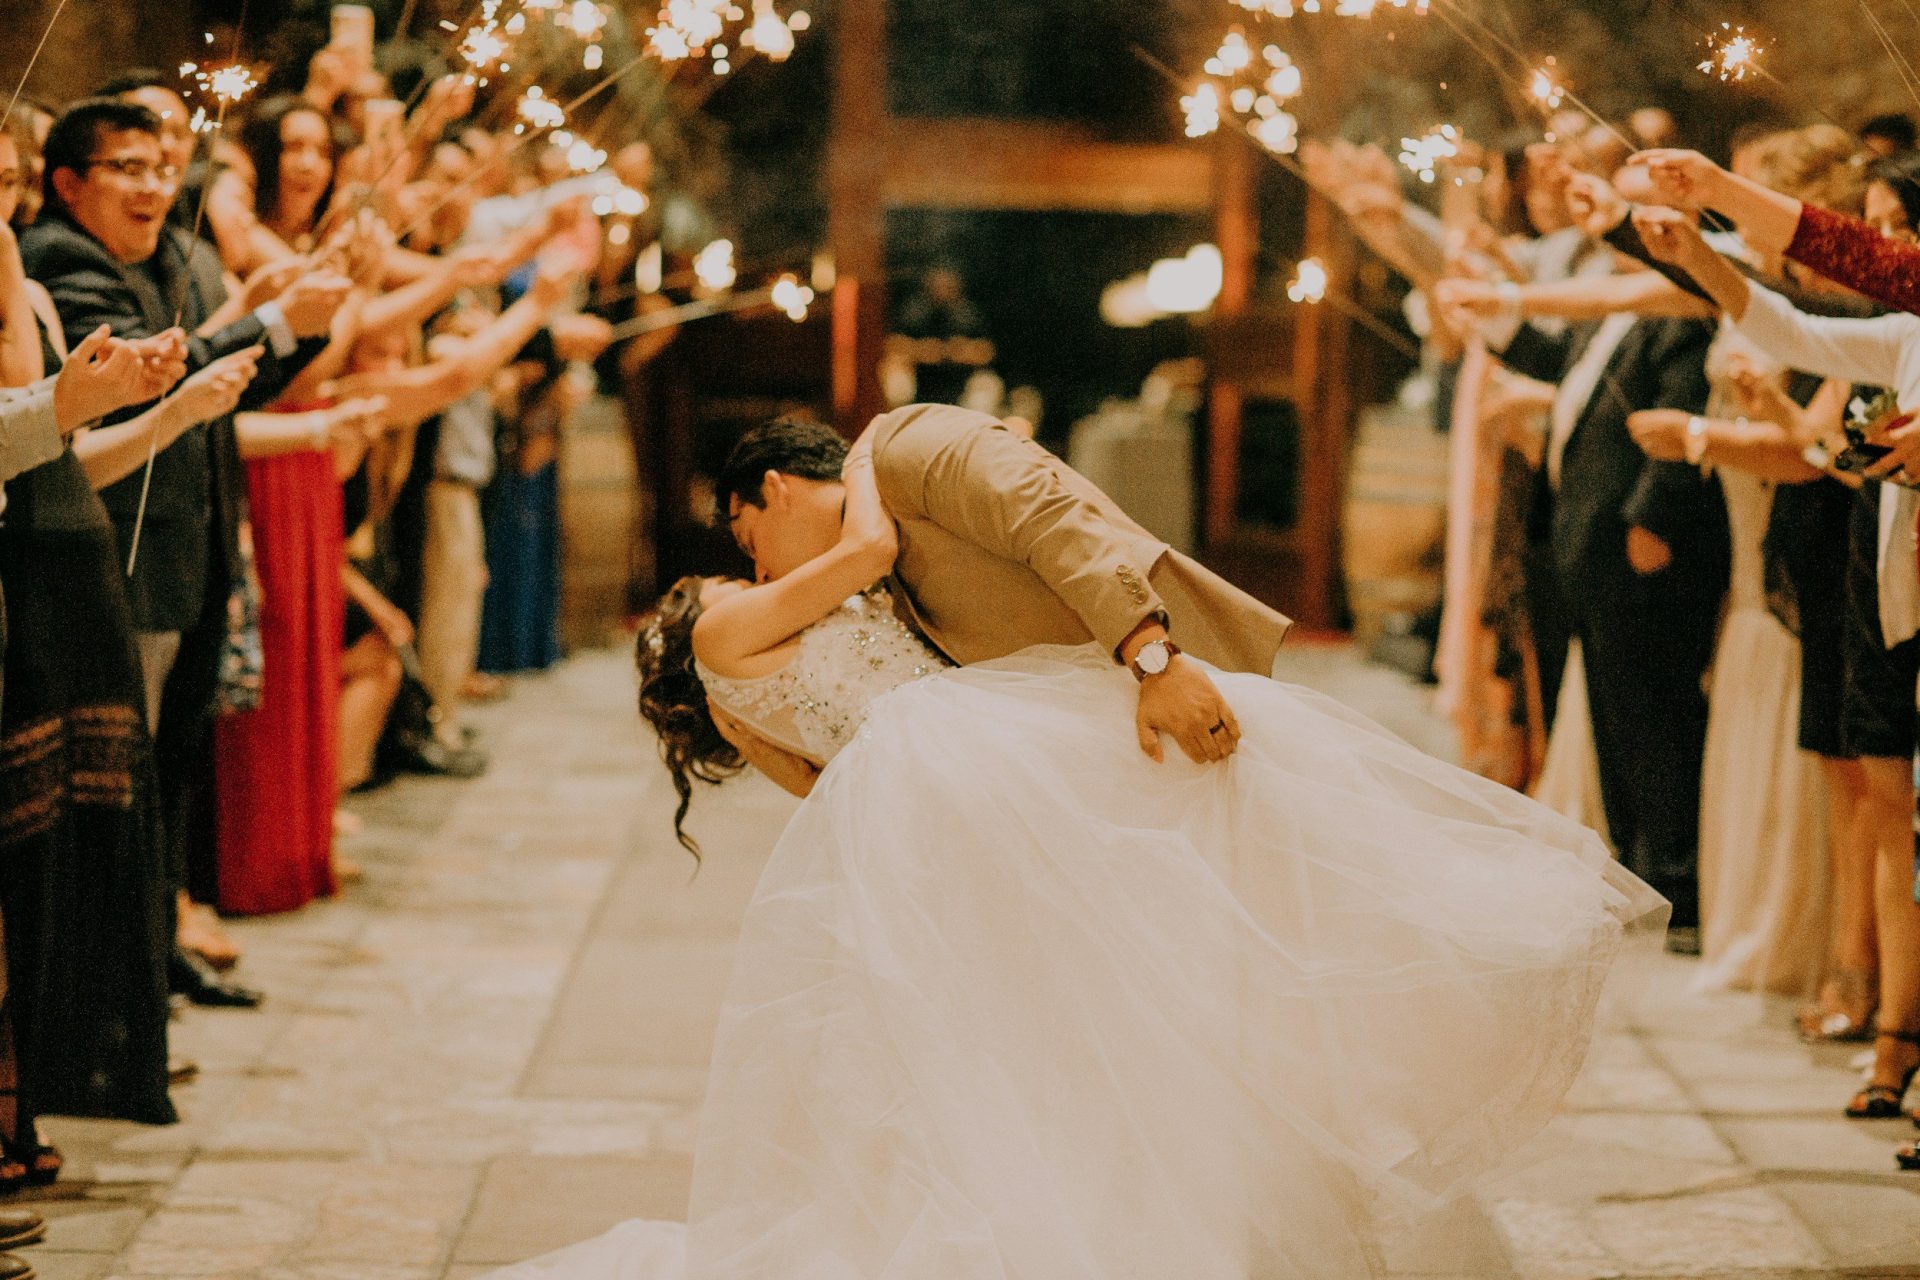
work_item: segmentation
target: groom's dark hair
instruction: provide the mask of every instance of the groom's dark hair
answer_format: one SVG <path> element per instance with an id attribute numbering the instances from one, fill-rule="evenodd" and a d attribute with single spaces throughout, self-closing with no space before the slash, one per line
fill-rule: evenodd
<path id="1" fill-rule="evenodd" d="M 738 441 L 717 477 L 717 502 L 723 516 L 737 497 L 745 505 L 764 507 L 763 480 L 768 471 L 818 481 L 839 480 L 848 451 L 847 441 L 831 428 L 807 418 L 790 415 L 749 429 Z"/>

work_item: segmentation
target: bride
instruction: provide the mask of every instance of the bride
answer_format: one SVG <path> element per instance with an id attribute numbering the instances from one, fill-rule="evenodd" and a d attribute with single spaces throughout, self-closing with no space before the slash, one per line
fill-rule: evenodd
<path id="1" fill-rule="evenodd" d="M 1154 762 L 1124 732 L 1135 713 L 1135 682 L 1098 647 L 1038 646 L 999 660 L 956 669 L 896 618 L 883 586 L 896 546 L 865 439 L 848 458 L 843 532 L 832 550 L 770 584 L 687 578 L 668 594 L 638 643 L 642 713 L 658 732 L 685 819 L 694 789 L 744 767 L 734 741 L 771 741 L 777 781 L 808 798 L 777 845 L 748 911 L 713 1055 L 686 1224 L 640 1222 L 499 1274 L 496 1280 L 1339 1280 L 1379 1275 L 1386 1232 L 1470 1189 L 1548 1121 L 1584 1060 L 1601 987 L 1627 927 L 1656 921 L 1665 904 L 1609 857 L 1596 836 L 1521 796 L 1428 757 L 1327 698 L 1257 676 L 1211 670 L 1242 735 L 1227 763 Z"/>

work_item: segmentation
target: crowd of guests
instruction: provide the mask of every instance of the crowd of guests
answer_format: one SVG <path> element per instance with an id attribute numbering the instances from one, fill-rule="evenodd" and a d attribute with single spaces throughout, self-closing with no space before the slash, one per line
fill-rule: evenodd
<path id="1" fill-rule="evenodd" d="M 1865 1087 L 1844 1104 L 1849 1117 L 1900 1117 L 1920 1059 L 1920 905 L 1916 905 L 1916 682 L 1920 677 L 1920 426 L 1900 408 L 1920 409 L 1920 161 L 1910 120 L 1882 116 L 1854 134 L 1833 125 L 1741 130 L 1724 167 L 1685 147 L 1668 112 L 1651 108 L 1614 125 L 1570 113 L 1491 146 L 1465 145 L 1444 178 L 1437 211 L 1406 199 L 1393 161 L 1376 149 L 1339 144 L 1306 147 L 1306 169 L 1369 247 L 1413 284 L 1407 313 L 1426 341 L 1452 457 L 1445 605 L 1435 669 L 1467 761 L 1602 830 L 1626 863 L 1674 902 L 1669 949 L 1699 954 L 1702 986 L 1798 996 L 1800 1033 L 1809 1040 L 1872 1043 Z M 1920 1169 L 1913 1146 L 1898 1161 Z"/>
<path id="2" fill-rule="evenodd" d="M 406 770 L 473 776 L 487 761 L 459 714 L 464 701 L 493 692 L 483 674 L 546 666 L 557 654 L 557 438 L 614 335 L 607 318 L 586 308 L 590 284 L 633 265 L 636 199 L 609 217 L 607 191 L 646 187 L 645 147 L 623 151 L 613 171 L 577 175 L 557 148 L 477 124 L 473 87 L 460 77 L 420 78 L 416 93 L 330 44 L 294 92 L 241 103 L 217 133 L 198 132 L 173 75 L 134 71 L 61 108 L 21 105 L 0 131 L 0 584 L 5 599 L 4 685 L 0 685 L 0 917 L 5 935 L 4 1002 L 0 1004 L 0 1193 L 56 1180 L 63 1162 L 36 1122 L 49 1113 L 170 1122 L 169 1088 L 195 1068 L 168 1055 L 168 1023 L 187 1003 L 252 1007 L 263 998 L 231 975 L 241 958 L 220 917 L 288 911 L 334 893 L 357 873 L 336 847 L 353 822 L 340 797 Z M 33 1238 L 34 1219 L 0 1213 L 0 1250 Z M 19 1261 L 0 1257 L 0 1278 L 26 1273 Z"/>

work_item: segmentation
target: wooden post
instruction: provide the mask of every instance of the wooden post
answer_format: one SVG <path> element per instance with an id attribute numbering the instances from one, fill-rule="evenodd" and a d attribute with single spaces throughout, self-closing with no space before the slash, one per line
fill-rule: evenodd
<path id="1" fill-rule="evenodd" d="M 833 307 L 832 380 L 836 426 L 851 438 L 885 407 L 879 376 L 879 363 L 886 330 L 886 292 L 884 170 L 889 127 L 887 93 L 888 69 L 886 0 L 840 0 L 836 25 L 833 140 L 829 162 L 830 207 L 828 232 L 837 278 Z"/>
<path id="2" fill-rule="evenodd" d="M 1214 308 L 1213 324 L 1223 328 L 1246 316 L 1250 306 L 1258 241 L 1258 217 L 1254 199 L 1254 160 L 1246 139 L 1233 130 L 1221 130 L 1215 141 L 1214 189 L 1215 235 L 1223 266 L 1222 290 Z M 1204 526 L 1206 545 L 1219 548 L 1231 539 L 1237 522 L 1240 447 L 1245 391 L 1236 378 L 1216 372 L 1211 384 L 1208 402 L 1208 437 Z"/>
<path id="3" fill-rule="evenodd" d="M 1295 401 L 1300 429 L 1301 501 L 1297 545 L 1301 553 L 1296 615 L 1311 626 L 1335 626 L 1340 610 L 1340 527 L 1346 489 L 1348 438 L 1352 413 L 1347 364 L 1351 323 L 1336 307 L 1326 303 L 1295 308 L 1294 375 L 1299 392 Z M 1351 241 L 1341 233 L 1332 205 L 1317 192 L 1308 195 L 1302 256 L 1318 258 L 1326 268 L 1330 290 L 1349 297 L 1354 264 Z"/>

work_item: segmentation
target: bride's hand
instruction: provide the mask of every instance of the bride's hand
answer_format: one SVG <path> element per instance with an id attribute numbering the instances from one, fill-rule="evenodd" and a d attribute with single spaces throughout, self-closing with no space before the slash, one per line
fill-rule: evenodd
<path id="1" fill-rule="evenodd" d="M 708 709 L 720 734 L 747 762 L 789 793 L 804 798 L 808 796 L 821 770 L 811 762 L 762 738 L 743 722 L 709 699 Z"/>

